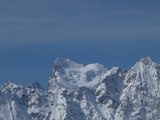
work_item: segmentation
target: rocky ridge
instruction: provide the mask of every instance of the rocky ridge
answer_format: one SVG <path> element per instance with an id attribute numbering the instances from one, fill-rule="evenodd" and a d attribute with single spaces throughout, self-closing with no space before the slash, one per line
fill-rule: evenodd
<path id="1" fill-rule="evenodd" d="M 114 67 L 110 69 L 105 68 L 103 65 L 96 63 L 87 65 L 79 64 L 69 59 L 63 59 L 57 58 L 54 63 L 50 78 L 49 77 L 48 88 L 46 91 L 39 83 L 32 83 L 29 87 L 25 87 L 22 85 L 17 85 L 11 82 L 7 82 L 2 86 L 0 88 L 0 120 L 160 120 L 160 65 L 156 63 L 149 57 L 145 57 L 138 62 L 130 69 L 126 71 L 118 67 Z"/>

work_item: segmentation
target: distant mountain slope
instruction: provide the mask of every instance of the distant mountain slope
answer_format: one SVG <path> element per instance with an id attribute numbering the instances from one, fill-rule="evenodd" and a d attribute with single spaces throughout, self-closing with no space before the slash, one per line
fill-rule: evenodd
<path id="1" fill-rule="evenodd" d="M 97 63 L 93 64 L 85 65 L 79 64 L 71 60 L 67 59 L 61 59 L 57 58 L 53 64 L 53 68 L 48 84 L 48 90 L 43 89 L 38 83 L 34 83 L 26 88 L 21 85 L 16 85 L 10 82 L 6 82 L 0 89 L 0 120 L 160 120 L 160 65 L 151 60 L 152 59 L 148 57 L 144 57 L 131 68 L 127 71 L 122 70 L 121 68 L 115 67 L 108 69 L 102 65 Z"/>

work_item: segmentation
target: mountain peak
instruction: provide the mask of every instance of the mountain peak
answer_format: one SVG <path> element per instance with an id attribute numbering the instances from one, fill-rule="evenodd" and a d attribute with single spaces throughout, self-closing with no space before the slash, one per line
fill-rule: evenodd
<path id="1" fill-rule="evenodd" d="M 70 59 L 64 59 L 57 57 L 57 58 L 54 62 L 53 67 L 67 67 L 73 64 L 76 64 L 76 62 L 75 62 Z"/>
<path id="2" fill-rule="evenodd" d="M 18 85 L 15 84 L 10 81 L 6 81 L 3 86 L 5 88 L 14 88 L 18 86 Z"/>
<path id="3" fill-rule="evenodd" d="M 103 65 L 96 63 L 85 65 L 77 63 L 69 59 L 63 59 L 57 58 L 54 63 L 53 70 L 48 85 L 48 90 L 42 90 L 40 84 L 37 82 L 33 83 L 27 88 L 20 85 L 17 85 L 9 81 L 5 83 L 5 85 L 1 87 L 0 92 L 0 114 L 1 114 L 0 118 L 4 120 L 54 120 L 72 120 L 70 119 L 79 120 L 114 120 L 125 119 L 134 120 L 132 119 L 152 120 L 150 119 L 160 120 L 160 111 L 159 107 L 160 101 L 159 102 L 160 94 L 160 65 L 156 63 L 149 57 L 144 57 L 138 62 L 132 68 L 127 71 L 123 71 L 120 67 L 114 67 L 110 69 L 105 68 Z"/>
<path id="4" fill-rule="evenodd" d="M 147 57 L 144 57 L 139 61 L 145 64 L 149 64 L 153 62 L 153 61 L 150 57 L 146 56 Z"/>
<path id="5" fill-rule="evenodd" d="M 67 58 L 68 59 L 63 59 L 59 57 L 57 57 L 55 61 L 56 62 L 68 62 L 73 61 L 71 59 Z"/>

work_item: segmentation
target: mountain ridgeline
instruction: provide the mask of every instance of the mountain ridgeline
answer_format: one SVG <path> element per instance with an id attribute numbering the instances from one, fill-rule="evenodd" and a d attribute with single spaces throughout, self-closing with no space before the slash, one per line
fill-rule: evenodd
<path id="1" fill-rule="evenodd" d="M 85 65 L 77 63 L 71 60 L 67 59 L 61 59 L 57 58 L 54 63 L 52 71 L 48 83 L 48 90 L 43 89 L 39 83 L 34 83 L 27 87 L 9 82 L 6 82 L 0 89 L 0 120 L 160 120 L 160 65 L 156 63 L 148 57 L 144 57 L 138 62 L 130 69 L 126 71 L 118 67 L 114 67 L 110 69 L 105 68 L 103 65 L 97 63 Z"/>

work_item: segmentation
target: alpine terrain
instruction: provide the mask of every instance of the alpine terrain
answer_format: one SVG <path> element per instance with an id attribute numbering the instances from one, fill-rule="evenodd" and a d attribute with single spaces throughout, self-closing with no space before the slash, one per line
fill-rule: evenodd
<path id="1" fill-rule="evenodd" d="M 47 91 L 38 83 L 34 83 L 27 87 L 9 82 L 6 82 L 0 89 L 0 120 L 160 120 L 160 64 L 158 64 L 153 61 L 149 57 L 145 57 L 138 62 L 130 69 L 126 71 L 118 67 L 114 67 L 110 69 L 105 68 L 103 65 L 97 63 L 85 65 L 77 63 L 69 59 L 64 59 L 57 58 L 54 63 L 52 71 L 49 79 Z"/>

